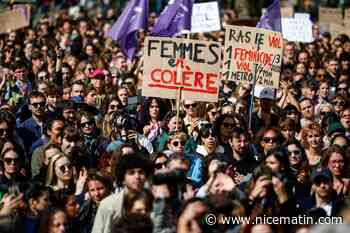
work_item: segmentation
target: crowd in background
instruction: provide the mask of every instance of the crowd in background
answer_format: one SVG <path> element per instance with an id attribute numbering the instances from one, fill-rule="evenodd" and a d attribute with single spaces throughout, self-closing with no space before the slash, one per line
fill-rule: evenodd
<path id="1" fill-rule="evenodd" d="M 43 7 L 37 25 L 0 35 L 0 232 L 55 233 L 71 232 L 96 233 L 143 233 L 258 232 L 311 232 L 313 224 L 278 225 L 240 223 L 222 224 L 219 219 L 224 216 L 247 216 L 253 219 L 259 216 L 280 216 L 284 217 L 307 216 L 315 220 L 326 217 L 341 216 L 345 224 L 319 229 L 314 232 L 335 232 L 336 226 L 347 233 L 350 219 L 350 150 L 350 39 L 348 35 L 333 36 L 315 23 L 313 27 L 315 42 L 304 44 L 284 41 L 283 60 L 279 90 L 252 94 L 252 86 L 224 80 L 220 82 L 219 102 L 213 103 L 182 101 L 180 117 L 176 116 L 176 103 L 172 100 L 141 96 L 143 74 L 143 40 L 156 21 L 158 14 L 151 13 L 148 20 L 148 30 L 139 32 L 138 55 L 132 60 L 127 59 L 119 47 L 105 35 L 117 18 L 117 10 L 103 3 L 90 7 L 81 7 L 79 11 L 68 14 L 70 0 L 59 11 Z M 216 32 L 191 34 L 192 39 L 219 41 L 224 45 L 224 30 Z M 238 18 L 235 9 L 220 9 L 222 24 L 230 25 Z M 213 214 L 219 220 L 213 226 L 206 221 L 207 214 Z M 248 126 L 250 104 L 253 97 L 252 127 Z"/>

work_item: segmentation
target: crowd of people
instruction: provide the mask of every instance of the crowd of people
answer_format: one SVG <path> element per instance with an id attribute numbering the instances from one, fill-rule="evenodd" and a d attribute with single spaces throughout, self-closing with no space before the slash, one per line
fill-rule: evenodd
<path id="1" fill-rule="evenodd" d="M 183 99 L 179 117 L 177 117 L 175 100 L 141 96 L 143 73 L 142 47 L 147 31 L 139 31 L 139 51 L 134 59 L 128 60 L 116 43 L 105 35 L 117 18 L 116 10 L 104 4 L 102 8 L 93 4 L 73 13 L 64 8 L 58 11 L 43 9 L 37 24 L 0 35 L 0 232 L 53 233 L 127 233 L 142 232 L 146 233 L 255 232 L 311 232 L 314 225 L 310 222 L 291 225 L 282 224 L 222 223 L 219 218 L 245 216 L 253 219 L 260 216 L 290 217 L 303 216 L 311 217 L 315 224 L 320 218 L 341 216 L 344 223 L 350 223 L 350 149 L 350 39 L 348 35 L 333 36 L 315 23 L 313 27 L 315 41 L 311 43 L 284 42 L 280 89 L 252 94 L 252 84 L 220 81 L 219 101 L 215 103 L 195 102 Z M 219 41 L 224 45 L 224 30 L 216 32 L 191 34 L 192 39 Z M 234 9 L 222 9 L 222 25 L 230 25 L 238 18 Z M 151 13 L 148 20 L 148 29 L 154 25 L 158 14 Z M 247 124 L 252 97 L 254 104 L 251 127 Z M 207 221 L 207 215 L 216 216 L 218 221 L 213 224 Z"/>

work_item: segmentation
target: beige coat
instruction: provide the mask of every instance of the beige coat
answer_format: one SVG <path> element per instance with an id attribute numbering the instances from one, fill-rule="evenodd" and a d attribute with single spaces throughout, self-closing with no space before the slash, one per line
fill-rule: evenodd
<path id="1" fill-rule="evenodd" d="M 124 190 L 116 194 L 112 194 L 107 197 L 100 203 L 95 219 L 92 231 L 92 233 L 111 233 L 113 225 L 122 217 L 124 216 L 126 212 L 124 208 L 124 198 L 125 192 Z"/>

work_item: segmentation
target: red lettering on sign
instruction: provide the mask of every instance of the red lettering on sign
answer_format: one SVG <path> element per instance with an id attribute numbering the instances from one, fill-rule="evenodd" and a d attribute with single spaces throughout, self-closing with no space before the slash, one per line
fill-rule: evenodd
<path id="1" fill-rule="evenodd" d="M 213 73 L 207 73 L 206 86 L 208 91 L 211 90 L 216 92 L 217 91 L 217 87 L 215 85 L 215 81 L 217 78 L 217 74 Z"/>
<path id="2" fill-rule="evenodd" d="M 167 69 L 162 70 L 160 69 L 155 69 L 151 71 L 151 75 L 150 80 L 152 82 L 147 85 L 150 87 L 155 87 L 163 89 L 175 89 L 181 87 L 185 88 L 182 90 L 187 90 L 192 92 L 205 93 L 217 93 L 218 88 L 216 86 L 216 81 L 218 77 L 218 74 L 209 72 L 210 73 L 204 73 L 199 71 L 195 72 L 191 71 L 180 71 L 178 72 L 173 70 Z"/>
<path id="3" fill-rule="evenodd" d="M 247 72 L 251 72 L 250 64 L 246 62 L 240 62 L 238 61 L 236 62 L 237 68 L 240 72 L 241 71 Z"/>
<path id="4" fill-rule="evenodd" d="M 198 86 L 202 88 L 203 87 L 202 80 L 204 78 L 204 74 L 200 72 L 196 72 L 195 75 L 194 86 Z"/>
<path id="5" fill-rule="evenodd" d="M 281 43 L 281 39 L 279 37 L 275 36 L 269 36 L 268 41 L 269 39 L 269 46 L 272 48 L 280 48 L 282 47 Z"/>
<path id="6" fill-rule="evenodd" d="M 161 75 L 161 79 L 163 83 L 168 84 L 170 84 L 172 81 L 172 71 L 170 70 L 164 70 Z"/>
<path id="7" fill-rule="evenodd" d="M 193 72 L 191 71 L 185 71 L 183 72 L 182 81 L 182 85 L 185 86 L 189 86 L 190 88 L 191 84 L 187 82 L 189 81 L 189 80 L 193 74 Z"/>
<path id="8" fill-rule="evenodd" d="M 151 73 L 151 77 L 152 81 L 156 82 L 160 82 L 160 80 L 158 79 L 156 79 L 156 75 L 159 77 L 156 73 L 161 72 L 161 70 L 159 69 L 154 69 Z"/>

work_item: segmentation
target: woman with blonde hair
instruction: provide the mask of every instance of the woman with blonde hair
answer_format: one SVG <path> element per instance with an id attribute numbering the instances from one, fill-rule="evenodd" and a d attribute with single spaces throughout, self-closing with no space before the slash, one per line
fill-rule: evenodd
<path id="1" fill-rule="evenodd" d="M 48 167 L 45 185 L 50 187 L 55 191 L 66 188 L 72 188 L 74 184 L 74 173 L 75 173 L 71 162 L 69 158 L 64 154 L 60 152 L 58 152 L 51 158 Z"/>
<path id="2" fill-rule="evenodd" d="M 301 134 L 301 140 L 304 147 L 309 164 L 311 169 L 317 168 L 320 163 L 322 158 L 322 154 L 323 142 L 322 140 L 323 136 L 323 131 L 319 123 L 312 123 L 302 129 Z"/>

